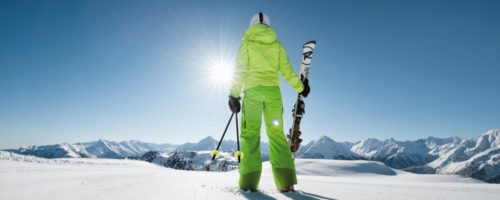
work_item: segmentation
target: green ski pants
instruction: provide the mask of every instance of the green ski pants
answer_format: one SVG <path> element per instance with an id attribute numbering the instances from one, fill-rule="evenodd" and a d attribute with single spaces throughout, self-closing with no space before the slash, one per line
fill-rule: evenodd
<path id="1" fill-rule="evenodd" d="M 297 184 L 294 160 L 283 130 L 283 109 L 280 88 L 275 86 L 258 86 L 246 90 L 243 102 L 241 129 L 241 149 L 243 156 L 241 160 L 239 171 L 240 174 L 239 185 L 241 189 L 256 191 L 258 186 L 262 169 L 260 146 L 260 135 L 262 116 L 263 114 L 269 142 L 270 159 L 274 180 L 277 188 L 281 188 Z"/>

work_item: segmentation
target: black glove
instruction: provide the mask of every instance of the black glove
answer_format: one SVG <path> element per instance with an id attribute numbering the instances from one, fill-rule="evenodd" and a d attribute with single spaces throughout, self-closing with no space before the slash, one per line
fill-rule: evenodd
<path id="1" fill-rule="evenodd" d="M 239 96 L 238 98 L 231 96 L 229 96 L 229 106 L 230 110 L 234 113 L 239 113 L 241 109 L 241 105 L 239 101 L 240 100 Z"/>
<path id="2" fill-rule="evenodd" d="M 307 77 L 306 80 L 305 78 L 302 82 L 304 86 L 304 87 L 303 91 L 300 94 L 305 97 L 307 97 L 309 95 L 310 91 L 310 88 Z"/>

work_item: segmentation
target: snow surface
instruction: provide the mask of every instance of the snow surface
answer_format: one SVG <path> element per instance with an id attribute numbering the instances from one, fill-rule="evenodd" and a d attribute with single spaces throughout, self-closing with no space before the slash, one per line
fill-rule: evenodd
<path id="1" fill-rule="evenodd" d="M 79 159 L 46 159 L 0 151 L 0 199 L 73 199 L 82 200 L 93 199 L 243 199 L 400 199 L 497 199 L 500 195 L 500 185 L 494 184 L 488 184 L 469 178 L 463 178 L 453 175 L 419 175 L 392 169 L 379 162 L 369 161 L 349 161 L 296 159 L 299 184 L 296 186 L 297 192 L 285 194 L 279 193 L 275 188 L 268 161 L 264 165 L 259 192 L 252 193 L 239 190 L 237 186 L 238 176 L 237 171 L 221 172 L 188 171 L 176 170 L 141 161 L 131 160 L 83 158 Z"/>

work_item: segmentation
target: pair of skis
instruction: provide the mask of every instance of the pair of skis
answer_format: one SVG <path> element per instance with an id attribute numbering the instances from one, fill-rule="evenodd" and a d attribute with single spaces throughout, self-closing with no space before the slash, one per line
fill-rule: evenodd
<path id="1" fill-rule="evenodd" d="M 300 137 L 301 133 L 300 128 L 300 124 L 303 117 L 305 113 L 305 106 L 304 99 L 305 97 L 300 94 L 298 94 L 296 102 L 292 111 L 293 119 L 293 124 L 289 131 L 287 137 L 289 141 L 291 151 L 295 153 L 299 148 L 302 141 Z M 314 50 L 316 46 L 316 41 L 312 40 L 307 42 L 303 45 L 302 58 L 300 74 L 300 78 L 302 82 L 309 78 L 309 73 L 311 61 Z"/>
<path id="2" fill-rule="evenodd" d="M 304 99 L 305 97 L 300 94 L 298 94 L 296 102 L 292 111 L 293 115 L 293 124 L 289 131 L 289 133 L 287 136 L 291 151 L 295 153 L 299 148 L 302 141 L 300 137 L 301 133 L 300 128 L 300 124 L 303 117 L 305 113 L 305 106 Z M 316 46 L 316 41 L 312 40 L 307 42 L 303 45 L 302 58 L 300 74 L 300 78 L 302 82 L 309 78 L 309 72 L 313 53 Z M 231 122 L 234 115 L 236 115 L 236 124 L 237 146 L 237 150 L 233 155 L 238 158 L 239 163 L 243 155 L 240 150 L 239 139 L 238 114 L 233 112 L 226 126 L 222 136 L 218 144 L 216 150 L 211 151 L 212 158 L 212 162 L 217 157 L 218 157 L 220 153 L 219 149 L 224 137 Z"/>

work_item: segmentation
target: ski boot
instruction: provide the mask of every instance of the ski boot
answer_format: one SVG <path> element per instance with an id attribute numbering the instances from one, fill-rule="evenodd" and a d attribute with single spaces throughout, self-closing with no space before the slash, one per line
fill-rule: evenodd
<path id="1" fill-rule="evenodd" d="M 282 193 L 295 192 L 294 189 L 293 185 L 291 186 L 287 186 L 278 190 Z"/>

